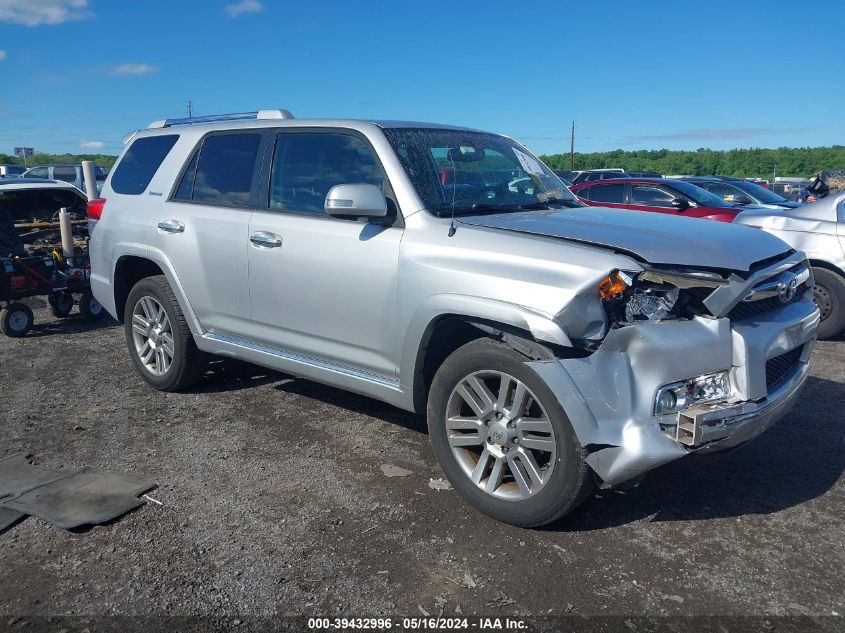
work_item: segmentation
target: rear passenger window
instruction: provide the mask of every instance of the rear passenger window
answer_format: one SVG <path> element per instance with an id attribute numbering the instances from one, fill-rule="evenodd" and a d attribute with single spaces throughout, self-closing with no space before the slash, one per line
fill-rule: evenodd
<path id="1" fill-rule="evenodd" d="M 209 136 L 205 140 L 200 151 L 193 187 L 192 200 L 226 206 L 250 206 L 251 200 L 252 184 L 261 137 L 261 133 L 245 133 L 243 134 L 225 134 Z"/>
<path id="2" fill-rule="evenodd" d="M 588 200 L 595 202 L 602 202 L 620 204 L 624 203 L 624 184 L 610 184 L 608 185 L 597 185 L 589 188 Z"/>
<path id="3" fill-rule="evenodd" d="M 141 138 L 134 141 L 116 167 L 111 182 L 111 187 L 116 193 L 130 195 L 139 195 L 145 191 L 159 167 L 178 139 L 178 135 L 164 135 Z"/>
<path id="4" fill-rule="evenodd" d="M 383 177 L 370 148 L 358 137 L 341 133 L 280 133 L 277 138 L 271 181 L 270 208 L 317 214 L 324 213 L 325 198 L 331 188 L 339 184 L 374 184 L 384 191 Z"/>

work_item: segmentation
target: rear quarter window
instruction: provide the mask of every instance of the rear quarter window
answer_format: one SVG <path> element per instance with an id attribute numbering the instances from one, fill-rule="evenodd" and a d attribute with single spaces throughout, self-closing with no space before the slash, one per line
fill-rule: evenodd
<path id="1" fill-rule="evenodd" d="M 115 169 L 111 182 L 111 187 L 116 193 L 128 195 L 139 195 L 145 191 L 156 172 L 179 138 L 179 135 L 162 135 L 136 139 L 126 152 L 124 156 Z"/>

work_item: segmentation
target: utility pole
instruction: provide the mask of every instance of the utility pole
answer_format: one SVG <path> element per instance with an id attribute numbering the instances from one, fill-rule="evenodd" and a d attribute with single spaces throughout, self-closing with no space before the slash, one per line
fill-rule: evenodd
<path id="1" fill-rule="evenodd" d="M 190 99 L 189 100 L 187 104 L 187 112 L 189 120 L 191 117 L 192 119 L 192 103 Z"/>
<path id="2" fill-rule="evenodd" d="M 574 165 L 574 140 L 575 126 L 575 122 L 573 119 L 571 129 L 570 157 L 569 164 L 569 169 L 573 171 Z"/>

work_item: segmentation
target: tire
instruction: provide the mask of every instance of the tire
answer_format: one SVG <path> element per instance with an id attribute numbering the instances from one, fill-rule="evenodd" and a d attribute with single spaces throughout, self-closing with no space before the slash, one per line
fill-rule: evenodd
<path id="1" fill-rule="evenodd" d="M 148 384 L 160 391 L 173 392 L 187 389 L 196 384 L 205 371 L 207 356 L 197 348 L 181 308 L 169 284 L 163 275 L 142 279 L 133 287 L 128 296 L 124 313 L 124 324 L 128 350 L 135 369 Z M 144 348 L 144 340 L 150 343 L 149 348 Z M 169 362 L 165 358 L 172 352 Z M 164 355 L 160 357 L 159 346 Z"/>
<path id="2" fill-rule="evenodd" d="M 446 476 L 458 492 L 476 509 L 500 521 L 522 527 L 538 527 L 555 521 L 573 510 L 587 498 L 595 485 L 593 473 L 585 461 L 586 453 L 578 442 L 569 420 L 553 393 L 534 371 L 525 364 L 525 358 L 503 343 L 484 338 L 469 342 L 451 354 L 436 372 L 429 392 L 427 409 L 428 427 L 434 453 Z M 516 400 L 520 382 L 526 395 L 522 408 L 511 402 L 511 410 L 518 409 L 519 413 L 501 413 L 505 408 L 495 406 L 500 413 L 491 414 L 488 424 L 480 423 L 474 418 L 485 418 L 460 392 L 460 386 L 473 377 L 488 387 L 488 395 L 510 394 Z M 527 461 L 522 456 L 526 451 L 532 453 L 534 478 L 528 476 Z M 487 438 L 476 444 L 476 433 Z M 474 445 L 462 446 L 464 436 Z M 525 430 L 528 424 L 537 429 L 537 433 Z M 486 451 L 488 465 L 480 467 Z M 452 430 L 447 430 L 447 418 L 452 420 Z M 496 455 L 504 455 L 504 463 L 500 468 L 497 463 L 503 458 Z M 512 416 L 518 421 L 505 424 Z M 533 450 L 538 445 L 545 446 L 543 450 Z M 477 474 L 478 484 L 470 478 Z M 501 475 L 494 477 L 498 467 Z M 510 395 L 503 399 L 510 402 Z"/>
<path id="3" fill-rule="evenodd" d="M 828 269 L 814 267 L 813 272 L 815 281 L 814 294 L 814 300 L 821 311 L 821 319 L 817 333 L 818 339 L 826 339 L 834 337 L 845 330 L 845 278 Z"/>
<path id="4" fill-rule="evenodd" d="M 79 302 L 79 310 L 80 314 L 84 319 L 92 321 L 98 320 L 103 317 L 105 311 L 102 306 L 94 297 L 90 290 L 86 290 L 80 295 Z"/>
<path id="5" fill-rule="evenodd" d="M 48 295 L 48 301 L 52 314 L 58 318 L 64 318 L 68 317 L 73 308 L 74 302 L 72 295 L 70 293 L 62 291 L 63 292 L 54 292 Z"/>
<path id="6" fill-rule="evenodd" d="M 34 316 L 30 308 L 22 303 L 9 303 L 6 308 L 0 310 L 0 329 L 7 337 L 21 337 L 26 335 L 31 329 L 34 323 Z"/>

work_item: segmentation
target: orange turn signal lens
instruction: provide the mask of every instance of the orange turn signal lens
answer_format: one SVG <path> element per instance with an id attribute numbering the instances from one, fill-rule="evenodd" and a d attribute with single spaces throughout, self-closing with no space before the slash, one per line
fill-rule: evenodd
<path id="1" fill-rule="evenodd" d="M 619 273 L 618 271 L 614 271 L 600 282 L 598 290 L 602 300 L 609 300 L 625 291 L 628 287 L 628 285 Z"/>

